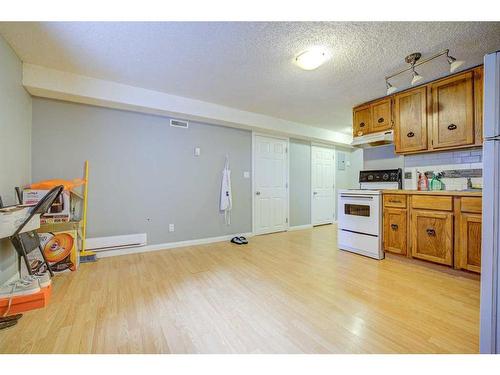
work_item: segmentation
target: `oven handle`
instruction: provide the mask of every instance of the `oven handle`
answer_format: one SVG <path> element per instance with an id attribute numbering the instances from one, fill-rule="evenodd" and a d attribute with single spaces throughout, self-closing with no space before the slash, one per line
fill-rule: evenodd
<path id="1" fill-rule="evenodd" d="M 340 197 L 343 198 L 355 199 L 366 200 L 373 200 L 373 197 L 371 196 L 353 195 L 347 195 L 341 194 Z"/>

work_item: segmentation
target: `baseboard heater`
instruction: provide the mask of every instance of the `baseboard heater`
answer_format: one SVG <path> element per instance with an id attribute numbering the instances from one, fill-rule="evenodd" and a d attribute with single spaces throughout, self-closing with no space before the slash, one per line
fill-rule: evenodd
<path id="1" fill-rule="evenodd" d="M 97 252 L 102 251 L 125 248 L 145 246 L 147 243 L 147 233 L 142 233 L 138 234 L 134 234 L 114 236 L 91 238 L 86 239 L 86 249 Z"/>

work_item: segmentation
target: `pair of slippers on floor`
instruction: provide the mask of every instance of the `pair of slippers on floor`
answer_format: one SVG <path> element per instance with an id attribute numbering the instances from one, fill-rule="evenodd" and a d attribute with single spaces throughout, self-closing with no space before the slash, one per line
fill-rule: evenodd
<path id="1" fill-rule="evenodd" d="M 239 245 L 248 244 L 248 240 L 245 237 L 241 236 L 240 237 L 236 236 L 231 239 L 231 243 L 234 243 Z"/>
<path id="2" fill-rule="evenodd" d="M 3 329 L 11 327 L 17 324 L 18 320 L 22 317 L 22 314 L 18 314 L 14 315 L 5 317 L 0 317 L 0 330 Z"/>

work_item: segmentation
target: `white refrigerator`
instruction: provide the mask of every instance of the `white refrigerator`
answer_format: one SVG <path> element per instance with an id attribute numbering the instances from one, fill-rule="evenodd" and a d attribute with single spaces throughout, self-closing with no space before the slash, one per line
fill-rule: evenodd
<path id="1" fill-rule="evenodd" d="M 500 353 L 500 274 L 500 258 L 499 254 L 500 248 L 500 51 L 486 55 L 484 59 L 484 94 L 483 135 L 484 139 L 483 146 L 483 204 L 482 235 L 481 300 L 480 347 L 481 353 Z"/>

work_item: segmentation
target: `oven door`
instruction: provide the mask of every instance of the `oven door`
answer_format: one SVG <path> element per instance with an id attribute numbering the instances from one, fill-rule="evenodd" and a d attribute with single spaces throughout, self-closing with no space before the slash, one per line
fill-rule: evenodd
<path id="1" fill-rule="evenodd" d="M 338 227 L 345 230 L 378 236 L 380 229 L 380 196 L 357 194 L 340 192 L 338 200 L 339 200 L 338 211 L 339 216 L 338 221 Z"/>

